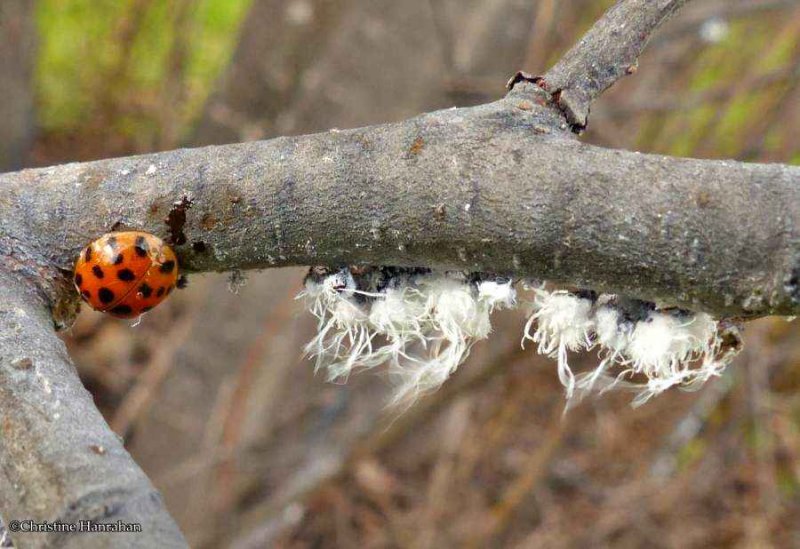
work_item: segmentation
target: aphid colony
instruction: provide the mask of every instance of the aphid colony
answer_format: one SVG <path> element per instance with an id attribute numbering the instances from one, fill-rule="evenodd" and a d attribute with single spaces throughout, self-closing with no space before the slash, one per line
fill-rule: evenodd
<path id="1" fill-rule="evenodd" d="M 316 369 L 325 368 L 331 381 L 345 379 L 351 372 L 388 363 L 390 375 L 397 380 L 393 403 L 412 401 L 418 395 L 438 388 L 467 357 L 474 342 L 488 337 L 491 331 L 490 314 L 497 309 L 525 306 L 531 311 L 521 343 L 532 340 L 539 353 L 557 359 L 559 376 L 569 399 L 615 386 L 636 389 L 635 406 L 671 387 L 695 389 L 710 378 L 719 375 L 741 347 L 738 329 L 731 323 L 716 321 L 707 314 L 675 309 L 657 309 L 653 303 L 584 291 L 549 290 L 542 284 L 523 282 L 523 286 L 532 293 L 532 300 L 519 299 L 512 279 L 481 274 L 387 267 L 354 267 L 335 270 L 314 266 L 306 278 L 302 297 L 318 320 L 317 335 L 306 345 L 306 353 L 316 358 Z M 568 363 L 568 352 L 599 349 L 600 362 L 593 372 L 574 374 Z"/>

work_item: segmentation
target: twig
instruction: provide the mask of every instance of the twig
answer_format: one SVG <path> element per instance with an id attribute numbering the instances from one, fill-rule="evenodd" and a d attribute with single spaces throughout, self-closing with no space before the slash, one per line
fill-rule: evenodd
<path id="1" fill-rule="evenodd" d="M 681 7 L 685 4 L 687 0 L 667 0 L 663 1 L 641 0 L 619 0 L 562 59 L 546 73 L 543 78 L 547 89 L 556 95 L 556 100 L 564 112 L 569 123 L 582 129 L 586 126 L 591 103 L 619 79 L 636 71 L 639 57 L 654 31 Z"/>
<path id="2" fill-rule="evenodd" d="M 772 427 L 771 393 L 769 384 L 771 367 L 781 362 L 776 351 L 769 342 L 770 324 L 762 324 L 752 336 L 756 344 L 750 347 L 745 356 L 748 357 L 747 380 L 749 412 L 755 438 L 753 447 L 760 512 L 751 525 L 755 535 L 767 535 L 762 529 L 777 516 L 780 505 L 775 457 L 775 439 Z"/>
<path id="3" fill-rule="evenodd" d="M 216 508 L 219 513 L 229 512 L 236 500 L 237 457 L 242 451 L 242 437 L 249 410 L 248 403 L 258 370 L 265 365 L 264 356 L 268 345 L 272 343 L 271 335 L 279 332 L 280 327 L 290 322 L 293 311 L 291 298 L 279 302 L 266 317 L 260 334 L 250 346 L 234 380 L 232 397 L 229 408 L 225 410 L 219 447 L 215 454 L 224 456 L 218 466 L 214 480 L 216 499 Z"/>
<path id="4" fill-rule="evenodd" d="M 531 453 L 522 468 L 521 472 L 505 490 L 499 500 L 491 510 L 487 528 L 471 547 L 484 546 L 496 535 L 504 530 L 508 523 L 513 517 L 513 513 L 541 480 L 548 471 L 548 465 L 561 446 L 564 437 L 576 423 L 574 419 L 574 414 L 563 415 L 556 413 L 550 420 L 541 445 Z"/>
<path id="5" fill-rule="evenodd" d="M 111 428 L 117 433 L 124 437 L 136 423 L 157 392 L 159 387 L 164 380 L 174 364 L 175 354 L 190 334 L 196 317 L 188 316 L 179 321 L 170 331 L 170 341 L 168 345 L 160 345 L 144 371 L 138 377 L 136 384 L 126 395 L 122 402 L 117 408 L 111 423 Z"/>
<path id="6" fill-rule="evenodd" d="M 651 480 L 658 482 L 663 482 L 674 475 L 678 464 L 678 454 L 700 435 L 712 414 L 717 410 L 719 405 L 735 385 L 732 375 L 727 373 L 720 379 L 709 386 L 696 400 L 686 414 L 675 425 L 672 431 L 666 439 L 666 443 L 652 461 L 650 472 Z"/>
<path id="7" fill-rule="evenodd" d="M 504 100 L 474 108 L 438 111 L 402 123 L 260 142 L 179 151 L 0 174 L 0 255 L 14 259 L 22 270 L 49 273 L 54 280 L 63 280 L 53 266 L 69 266 L 87 238 L 120 224 L 187 241 L 177 248 L 183 269 L 194 271 L 227 270 L 291 265 L 369 263 L 497 272 L 562 282 L 685 306 L 729 317 L 800 313 L 800 187 L 800 167 L 672 158 L 591 147 L 563 137 L 557 125 L 564 123 L 558 110 L 535 104 L 544 97 L 529 84 L 521 84 Z M 164 224 L 175 209 L 184 209 L 185 223 Z"/>

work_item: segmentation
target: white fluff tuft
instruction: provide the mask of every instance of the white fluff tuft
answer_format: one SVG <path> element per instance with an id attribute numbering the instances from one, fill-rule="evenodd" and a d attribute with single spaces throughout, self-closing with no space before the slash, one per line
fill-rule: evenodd
<path id="1" fill-rule="evenodd" d="M 419 395 L 438 388 L 466 358 L 475 342 L 488 336 L 491 331 L 490 314 L 493 310 L 513 307 L 516 303 L 516 293 L 510 280 L 487 280 L 475 285 L 462 276 L 434 273 L 400 279 L 378 293 L 359 290 L 355 281 L 347 270 L 325 276 L 321 281 L 308 280 L 302 296 L 306 298 L 309 310 L 319 318 L 317 335 L 306 347 L 307 354 L 316 358 L 316 368 L 326 368 L 330 380 L 345 379 L 351 372 L 360 368 L 371 368 L 385 362 L 390 363 L 390 372 L 398 382 L 392 402 L 412 402 Z"/>
<path id="2" fill-rule="evenodd" d="M 624 322 L 619 312 L 613 307 L 607 305 L 598 308 L 595 312 L 594 319 L 594 325 L 597 343 L 604 349 L 614 357 L 621 356 L 626 352 L 631 341 L 632 332 L 634 327 L 632 323 Z"/>
<path id="3" fill-rule="evenodd" d="M 601 361 L 593 371 L 587 374 L 580 374 L 576 376 L 576 388 L 583 394 L 589 393 L 598 388 L 603 391 L 613 388 L 618 380 L 608 375 L 608 368 L 615 363 L 626 363 L 625 355 L 629 346 L 634 328 L 633 323 L 624 321 L 619 313 L 613 306 L 603 305 L 595 309 L 594 318 L 595 342 L 600 348 Z"/>
<path id="4" fill-rule="evenodd" d="M 489 301 L 479 299 L 474 287 L 462 280 L 430 275 L 421 281 L 419 287 L 420 294 L 426 297 L 425 306 L 424 338 L 420 342 L 419 349 L 405 353 L 402 360 L 394 360 L 392 372 L 399 381 L 392 402 L 396 403 L 413 401 L 417 396 L 434 390 L 441 386 L 467 357 L 475 341 L 487 338 L 491 330 Z"/>
<path id="5" fill-rule="evenodd" d="M 549 292 L 543 288 L 536 288 L 533 311 L 526 325 L 523 340 L 530 339 L 538 343 L 537 352 L 557 359 L 559 377 L 566 390 L 568 400 L 577 394 L 579 398 L 596 389 L 603 391 L 616 387 L 623 387 L 638 392 L 632 404 L 638 406 L 671 387 L 678 386 L 685 390 L 697 389 L 707 380 L 720 374 L 738 351 L 738 344 L 727 350 L 723 349 L 720 324 L 707 314 L 673 310 L 644 310 L 637 321 L 626 318 L 613 296 L 601 296 L 594 304 L 590 299 L 562 291 Z M 567 351 L 587 350 L 598 346 L 601 361 L 593 371 L 574 375 L 567 362 Z M 611 375 L 611 368 L 618 367 L 616 375 Z M 530 335 L 534 321 L 537 329 Z"/>
<path id="6" fill-rule="evenodd" d="M 386 290 L 381 298 L 377 299 L 372 303 L 369 318 L 370 323 L 377 332 L 386 335 L 390 341 L 402 347 L 413 341 L 423 341 L 425 336 L 423 332 L 427 317 L 426 298 L 419 290 L 406 286 L 395 289 L 391 288 Z"/>
<path id="7" fill-rule="evenodd" d="M 533 312 L 525 326 L 522 344 L 529 339 L 538 344 L 537 352 L 557 359 L 559 380 L 567 389 L 567 398 L 571 398 L 575 387 L 575 377 L 568 363 L 566 352 L 592 348 L 591 335 L 595 325 L 591 314 L 592 301 L 564 291 L 549 292 L 541 288 L 534 288 Z M 531 335 L 531 329 L 535 321 L 537 325 L 535 332 Z"/>
<path id="8" fill-rule="evenodd" d="M 630 365 L 628 370 L 635 374 L 643 374 L 647 379 L 646 386 L 634 402 L 634 405 L 642 404 L 652 397 L 674 386 L 679 385 L 685 388 L 697 387 L 711 377 L 718 375 L 725 366 L 714 358 L 719 353 L 719 341 L 717 335 L 717 324 L 709 315 L 702 313 L 691 315 L 675 315 L 669 312 L 652 311 L 646 319 L 638 322 L 632 335 L 628 351 Z"/>
<path id="9" fill-rule="evenodd" d="M 517 297 L 516 292 L 511 281 L 487 280 L 479 283 L 478 288 L 478 299 L 486 303 L 491 311 L 503 309 L 512 309 L 516 307 L 517 301 Z"/>
<path id="10" fill-rule="evenodd" d="M 305 353 L 316 358 L 315 370 L 326 367 L 329 381 L 346 380 L 352 370 L 358 367 L 369 367 L 383 361 L 383 351 L 373 352 L 372 345 L 373 334 L 368 326 L 368 316 L 363 306 L 355 301 L 355 282 L 351 275 L 344 270 L 326 277 L 321 284 L 308 280 L 305 289 L 299 296 L 307 300 L 309 310 L 318 318 L 317 335 L 305 346 Z"/>

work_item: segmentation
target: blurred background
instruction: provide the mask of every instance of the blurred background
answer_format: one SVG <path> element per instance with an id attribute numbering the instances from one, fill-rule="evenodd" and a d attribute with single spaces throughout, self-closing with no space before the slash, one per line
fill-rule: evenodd
<path id="1" fill-rule="evenodd" d="M 193 547 L 715 547 L 800 547 L 800 324 L 768 318 L 747 326 L 745 350 L 726 375 L 694 394 L 672 391 L 637 409 L 629 408 L 630 394 L 607 394 L 563 414 L 564 400 L 553 362 L 520 349 L 522 313 L 496 313 L 494 336 L 479 345 L 451 381 L 402 415 L 385 408 L 388 380 L 378 372 L 353 376 L 347 385 L 328 385 L 301 356 L 301 347 L 312 335 L 313 321 L 294 300 L 305 272 L 304 268 L 190 277 L 190 285 L 134 326 L 85 310 L 65 338 L 83 379 L 105 416 L 158 487 Z M 318 131 L 399 120 L 427 110 L 480 103 L 502 97 L 506 79 L 518 69 L 541 74 L 613 3 L 604 0 L 0 0 L 0 170 Z M 635 75 L 621 82 L 593 106 L 586 142 L 653 153 L 800 163 L 800 0 L 695 0 L 655 35 Z M 574 357 L 575 366 L 592 367 L 596 356 Z"/>

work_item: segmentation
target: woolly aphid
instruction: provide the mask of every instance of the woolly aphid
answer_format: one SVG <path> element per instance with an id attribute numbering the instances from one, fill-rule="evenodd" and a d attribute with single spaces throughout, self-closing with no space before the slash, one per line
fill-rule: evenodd
<path id="1" fill-rule="evenodd" d="M 354 371 L 388 363 L 390 375 L 397 381 L 392 403 L 411 402 L 418 396 L 440 387 L 466 358 L 475 342 L 488 337 L 491 332 L 490 316 L 493 310 L 517 307 L 517 293 L 511 279 L 487 275 L 386 267 L 345 268 L 333 271 L 317 267 L 308 274 L 301 296 L 318 320 L 317 335 L 306 345 L 306 353 L 316 359 L 316 369 L 326 369 L 329 380 L 345 380 Z M 594 391 L 620 386 L 636 390 L 635 406 L 673 386 L 694 390 L 711 377 L 719 375 L 741 346 L 737 327 L 713 320 L 709 315 L 674 309 L 657 310 L 653 303 L 584 291 L 548 290 L 544 285 L 525 285 L 533 294 L 522 342 L 535 342 L 537 352 L 557 360 L 559 377 L 569 402 Z M 593 372 L 574 374 L 568 362 L 569 353 L 597 349 L 601 360 Z"/>
<path id="2" fill-rule="evenodd" d="M 324 270 L 313 270 L 306 279 L 301 297 L 306 299 L 309 309 L 318 319 L 317 335 L 306 345 L 306 353 L 316 358 L 316 369 L 326 368 L 329 380 L 344 380 L 354 370 L 373 367 L 388 362 L 391 376 L 398 380 L 393 402 L 411 401 L 418 395 L 439 387 L 467 357 L 475 341 L 487 338 L 491 330 L 490 313 L 495 309 L 515 306 L 516 293 L 510 279 L 471 281 L 462 273 L 432 273 L 426 270 L 408 269 L 361 269 L 355 273 L 346 268 L 331 273 Z"/>
<path id="3" fill-rule="evenodd" d="M 697 389 L 710 378 L 719 375 L 740 349 L 741 343 L 737 327 L 715 321 L 710 315 L 675 309 L 658 310 L 653 303 L 607 295 L 597 296 L 590 292 L 572 293 L 559 290 L 550 292 L 540 287 L 534 289 L 533 311 L 527 324 L 523 341 L 530 339 L 539 343 L 538 351 L 558 360 L 559 376 L 570 399 L 578 393 L 583 396 L 595 389 L 605 390 L 616 386 L 628 388 L 638 392 L 632 404 L 637 406 L 675 385 L 687 390 Z M 567 361 L 567 351 L 589 350 L 597 347 L 601 361 L 593 372 L 574 375 Z M 533 320 L 538 322 L 535 332 L 531 334 Z M 616 375 L 611 375 L 612 366 L 617 369 Z"/>

